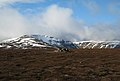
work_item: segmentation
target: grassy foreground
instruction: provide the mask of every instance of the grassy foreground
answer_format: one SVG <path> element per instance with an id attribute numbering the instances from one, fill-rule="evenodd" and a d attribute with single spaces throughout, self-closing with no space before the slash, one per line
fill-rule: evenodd
<path id="1" fill-rule="evenodd" d="M 70 51 L 68 52 L 58 52 L 54 51 L 57 49 L 29 49 L 25 50 L 19 49 L 0 49 L 0 81 L 120 81 L 120 49 L 70 49 Z"/>

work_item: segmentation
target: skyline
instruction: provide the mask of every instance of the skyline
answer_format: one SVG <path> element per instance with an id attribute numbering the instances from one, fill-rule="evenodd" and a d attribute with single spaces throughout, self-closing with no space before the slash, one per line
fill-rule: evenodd
<path id="1" fill-rule="evenodd" d="M 46 34 L 51 36 L 55 36 L 55 37 L 73 41 L 84 40 L 120 40 L 120 29 L 119 31 L 120 26 L 119 22 L 120 18 L 120 1 L 118 0 L 103 0 L 105 1 L 99 0 L 23 0 L 1 0 L 0 3 L 0 29 L 1 27 L 0 34 L 0 39 L 3 40 L 3 39 L 15 37 L 24 34 Z"/>

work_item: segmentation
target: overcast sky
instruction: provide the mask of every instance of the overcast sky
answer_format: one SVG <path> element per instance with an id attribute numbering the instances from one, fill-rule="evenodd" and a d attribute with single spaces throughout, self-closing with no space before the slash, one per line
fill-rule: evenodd
<path id="1" fill-rule="evenodd" d="M 45 34 L 51 36 L 55 36 L 55 37 L 73 41 L 86 40 L 120 40 L 120 14 L 120 0 L 0 0 L 0 40 L 20 36 L 26 34 L 40 34 L 44 35 Z"/>

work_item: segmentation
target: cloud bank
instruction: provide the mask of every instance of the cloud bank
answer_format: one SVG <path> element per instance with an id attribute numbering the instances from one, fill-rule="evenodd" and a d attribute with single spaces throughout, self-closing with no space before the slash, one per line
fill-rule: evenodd
<path id="1" fill-rule="evenodd" d="M 5 39 L 19 36 L 25 34 L 43 34 L 60 38 L 73 41 L 86 40 L 120 40 L 119 27 L 120 29 L 119 25 L 114 26 L 110 24 L 100 23 L 102 24 L 97 24 L 89 26 L 86 26 L 85 22 L 81 21 L 83 20 L 78 20 L 74 19 L 73 14 L 73 13 L 72 9 L 68 8 L 61 7 L 57 5 L 53 4 L 44 9 L 44 11 L 36 14 L 34 15 L 30 15 L 30 17 L 25 17 L 27 16 L 23 15 L 16 9 L 8 7 L 1 8 L 0 11 L 0 38 L 1 40 Z M 25 0 L 27 1 L 29 0 Z"/>
<path id="2" fill-rule="evenodd" d="M 26 30 L 26 26 L 27 28 L 29 24 L 27 24 L 27 21 L 17 10 L 9 8 L 4 8 L 0 9 L 0 39 L 10 38 L 13 37 L 24 34 Z"/>

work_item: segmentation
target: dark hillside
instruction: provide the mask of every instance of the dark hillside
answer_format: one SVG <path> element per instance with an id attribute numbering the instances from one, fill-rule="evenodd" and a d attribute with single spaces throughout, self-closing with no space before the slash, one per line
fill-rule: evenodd
<path id="1" fill-rule="evenodd" d="M 1 49 L 0 52 L 0 81 L 120 81 L 120 49 L 71 49 L 67 52 L 57 52 L 56 49 L 51 49 L 53 48 L 49 49 L 6 49 Z"/>

